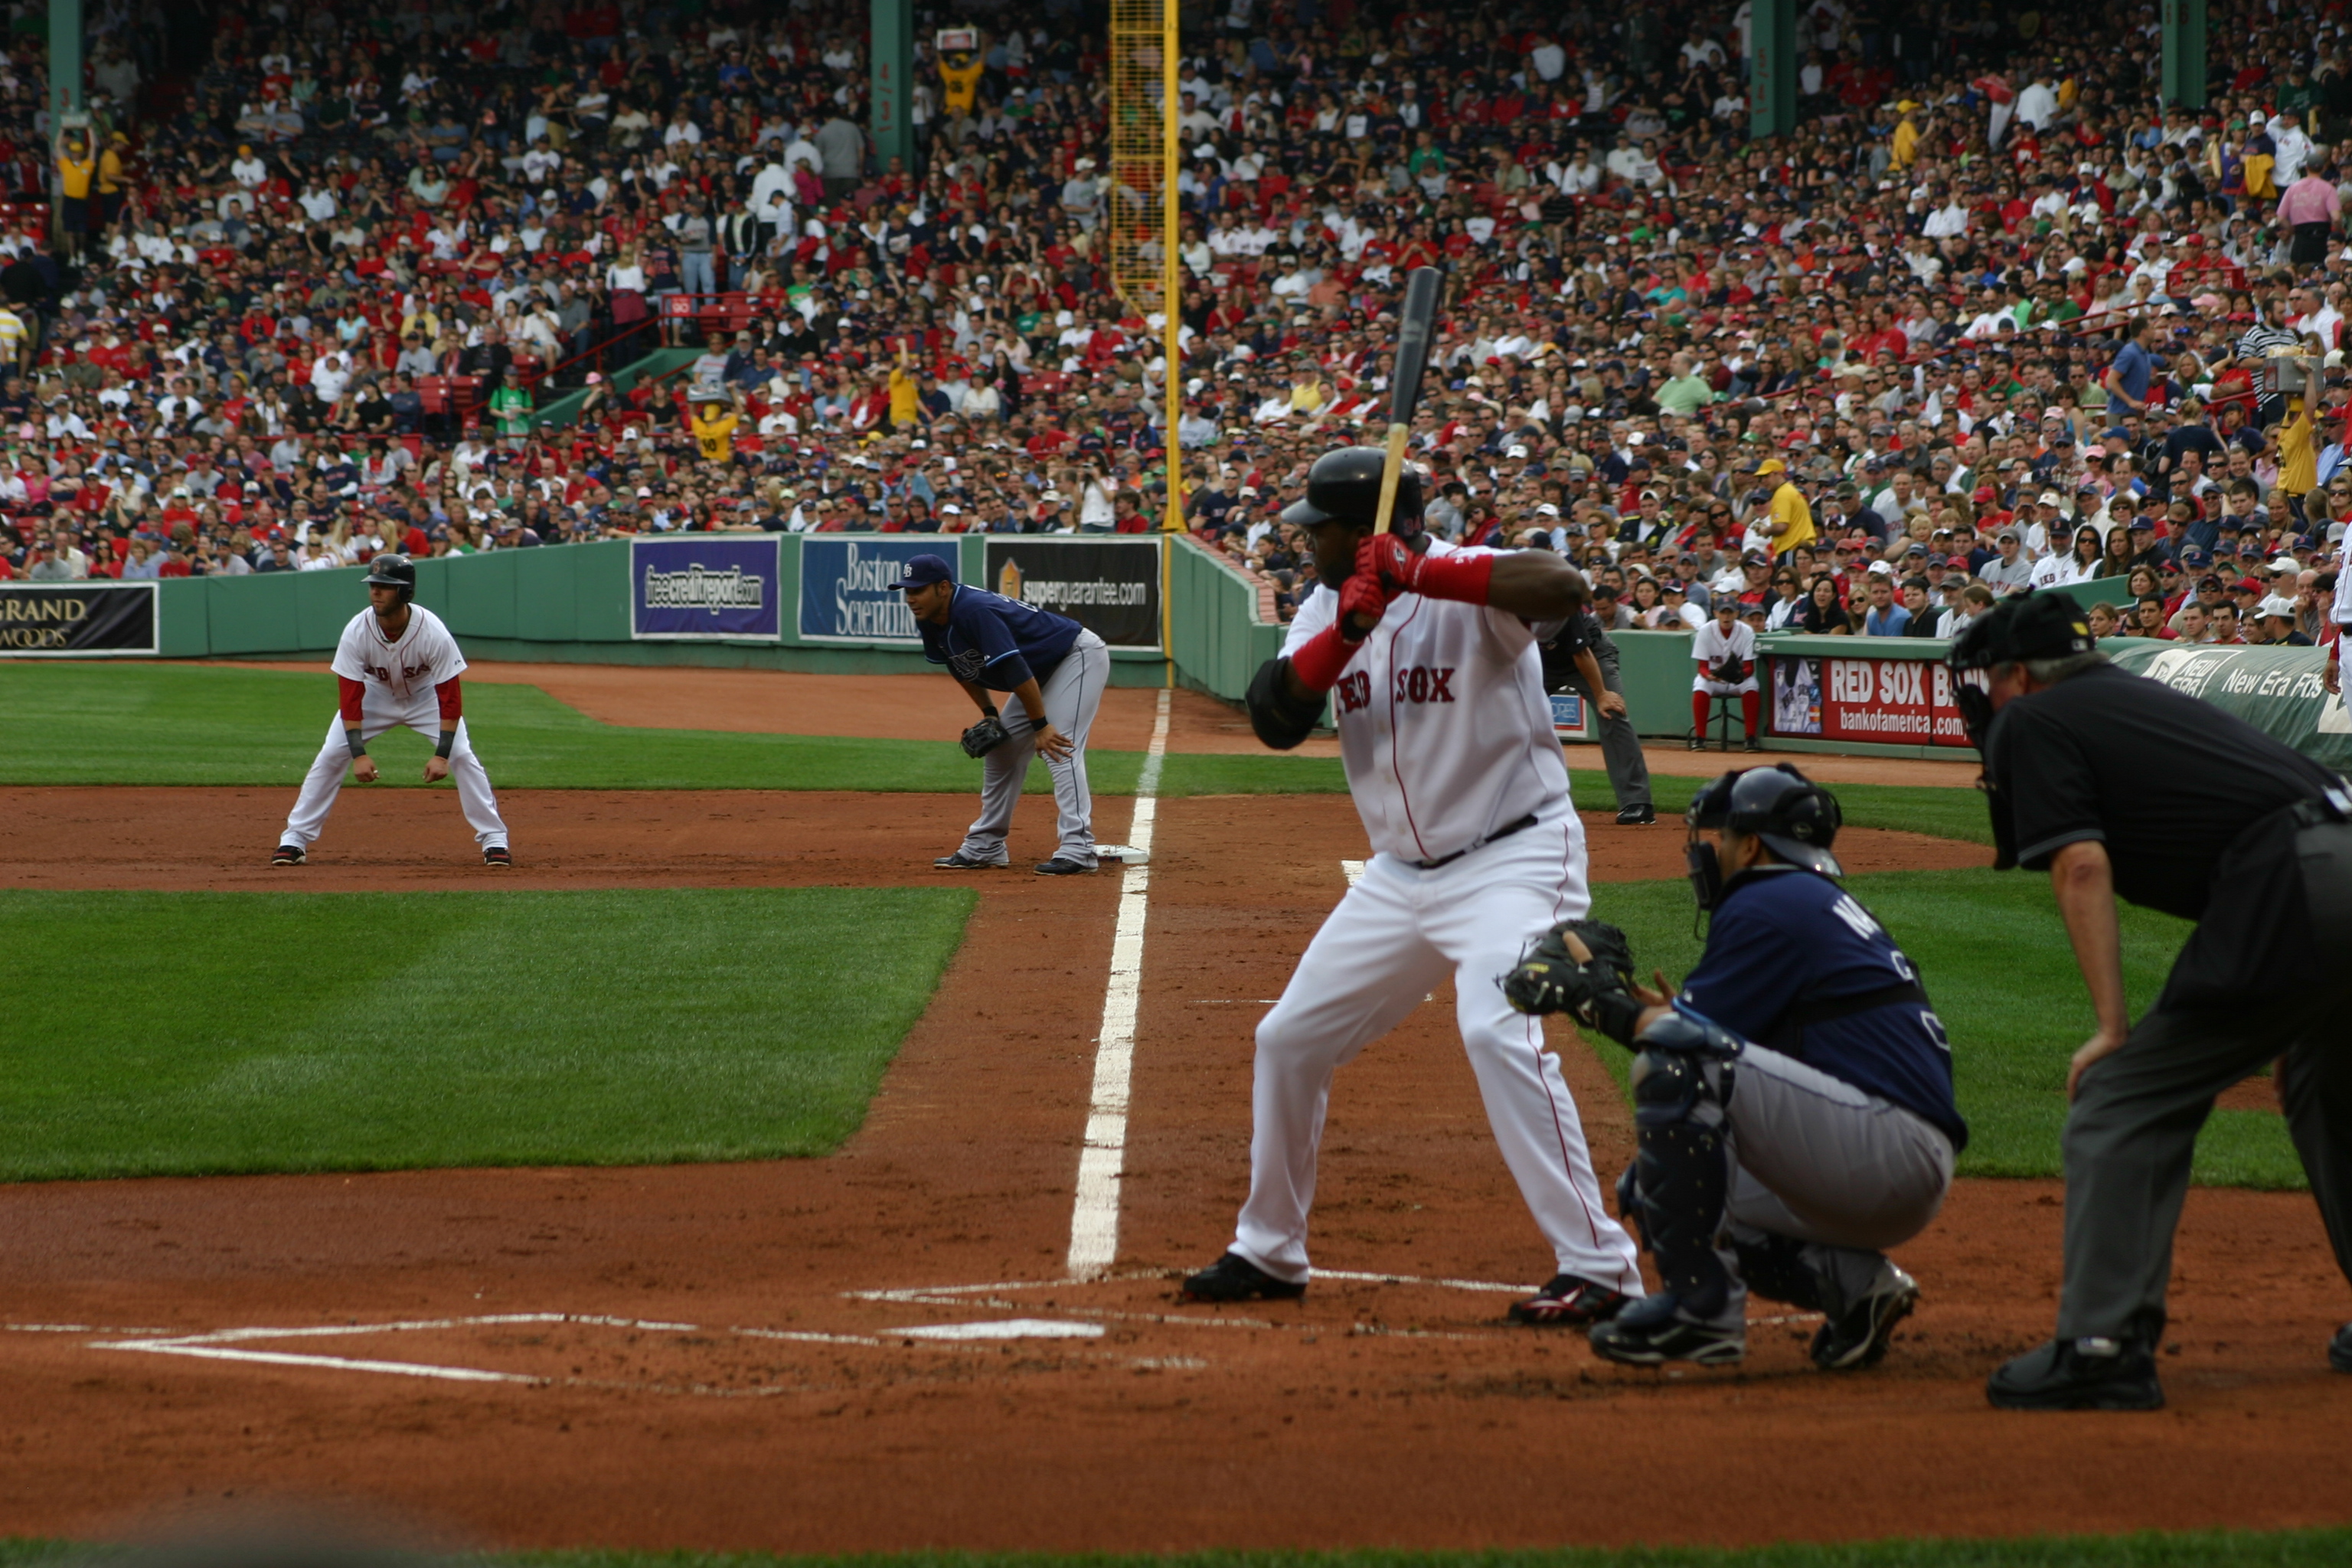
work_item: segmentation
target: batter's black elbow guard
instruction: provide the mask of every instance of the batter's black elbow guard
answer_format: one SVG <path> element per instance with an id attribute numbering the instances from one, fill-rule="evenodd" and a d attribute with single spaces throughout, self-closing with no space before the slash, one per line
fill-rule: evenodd
<path id="1" fill-rule="evenodd" d="M 1318 693 L 1303 702 L 1291 697 L 1286 678 L 1287 660 L 1279 658 L 1265 661 L 1254 678 L 1244 696 L 1254 731 L 1264 743 L 1276 750 L 1292 750 L 1308 737 L 1322 719 L 1327 700 Z"/>

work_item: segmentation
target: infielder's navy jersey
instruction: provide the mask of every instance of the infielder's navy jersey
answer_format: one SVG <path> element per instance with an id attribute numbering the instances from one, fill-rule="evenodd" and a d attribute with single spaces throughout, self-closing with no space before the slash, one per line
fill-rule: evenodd
<path id="1" fill-rule="evenodd" d="M 1070 649 L 1083 627 L 1074 620 L 986 591 L 957 584 L 950 601 L 947 626 L 918 620 L 927 660 L 946 666 L 958 679 L 1001 691 L 1014 690 L 1032 676 L 1042 682 Z"/>
<path id="2" fill-rule="evenodd" d="M 1957 1151 L 1966 1144 L 1967 1130 L 1954 1101 L 1950 1052 L 1942 1026 L 1930 1009 L 1915 1001 L 1889 1004 L 1789 1029 L 1790 1009 L 1916 982 L 1916 971 L 1874 917 L 1832 879 L 1792 867 L 1765 867 L 1736 878 L 1713 915 L 1705 955 L 1676 997 L 1677 1006 L 1913 1112 L 1947 1132 Z"/>

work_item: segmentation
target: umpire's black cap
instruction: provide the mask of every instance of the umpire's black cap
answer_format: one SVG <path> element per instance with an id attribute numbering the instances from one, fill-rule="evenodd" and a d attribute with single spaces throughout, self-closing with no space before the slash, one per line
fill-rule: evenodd
<path id="1" fill-rule="evenodd" d="M 2066 594 L 2031 592 L 1998 605 L 1967 627 L 1954 644 L 1947 661 L 1954 670 L 1984 669 L 2023 660 L 2063 658 L 2095 651 L 2096 646 L 2084 606 Z"/>

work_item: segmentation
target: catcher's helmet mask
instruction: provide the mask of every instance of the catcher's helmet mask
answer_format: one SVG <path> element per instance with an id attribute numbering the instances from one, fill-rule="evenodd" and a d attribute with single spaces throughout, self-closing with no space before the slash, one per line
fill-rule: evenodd
<path id="1" fill-rule="evenodd" d="M 1843 868 L 1831 849 L 1843 817 L 1834 795 L 1789 763 L 1726 773 L 1696 795 L 1687 814 L 1686 859 L 1695 896 L 1702 912 L 1717 907 L 1727 888 L 1716 846 L 1700 836 L 1706 830 L 1722 830 L 1756 837 L 1781 861 L 1825 877 L 1843 877 Z"/>
<path id="2" fill-rule="evenodd" d="M 413 562 L 404 554 L 389 553 L 376 555 L 371 562 L 369 574 L 362 580 L 367 586 L 385 585 L 399 588 L 399 603 L 404 605 L 413 600 L 415 588 L 415 569 Z"/>

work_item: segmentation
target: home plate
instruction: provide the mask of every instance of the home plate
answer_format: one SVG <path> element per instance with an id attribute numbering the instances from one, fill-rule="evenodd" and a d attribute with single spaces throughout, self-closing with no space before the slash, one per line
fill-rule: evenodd
<path id="1" fill-rule="evenodd" d="M 1098 844 L 1096 847 L 1098 862 L 1105 866 L 1118 865 L 1128 866 L 1148 864 L 1150 858 L 1149 851 L 1140 850 L 1132 846 Z"/>
<path id="2" fill-rule="evenodd" d="M 989 1341 L 1027 1339 L 1090 1339 L 1103 1337 L 1105 1327 L 1093 1323 L 1025 1318 L 1020 1319 L 920 1326 L 883 1331 L 886 1337 L 937 1341 Z"/>

